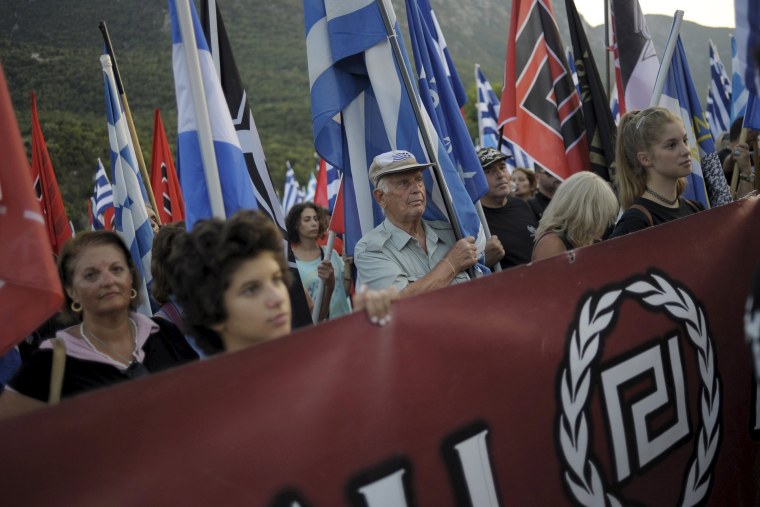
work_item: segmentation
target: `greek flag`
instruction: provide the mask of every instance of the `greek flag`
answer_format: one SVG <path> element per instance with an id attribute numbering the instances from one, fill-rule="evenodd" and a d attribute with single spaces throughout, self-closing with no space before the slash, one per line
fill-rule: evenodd
<path id="1" fill-rule="evenodd" d="M 420 161 L 428 161 L 412 107 L 402 83 L 385 28 L 379 5 L 374 2 L 349 3 L 337 0 L 304 0 L 305 25 L 310 81 L 313 129 L 316 151 L 330 164 L 342 170 L 345 180 L 344 190 L 347 252 L 351 256 L 356 242 L 384 219 L 381 210 L 371 195 L 372 189 L 366 173 L 374 156 L 392 149 L 407 149 Z M 423 109 L 427 129 L 438 151 L 438 157 L 457 211 L 463 234 L 477 236 L 480 224 L 475 208 L 430 121 Z M 428 202 L 425 219 L 446 219 L 442 198 L 437 185 L 432 182 L 431 171 L 425 171 Z M 383 0 L 397 34 L 399 29 L 389 1 Z M 399 36 L 405 67 L 410 68 L 402 40 Z"/>
<path id="2" fill-rule="evenodd" d="M 459 107 L 463 107 L 467 100 L 466 91 L 458 75 L 441 29 L 436 16 L 430 5 L 429 0 L 417 0 L 419 8 L 419 12 L 425 24 L 429 29 L 435 49 L 439 56 L 441 63 L 444 68 Z"/>
<path id="3" fill-rule="evenodd" d="M 708 90 L 707 105 L 705 114 L 712 133 L 716 137 L 730 129 L 731 82 L 717 50 L 712 40 L 707 41 L 709 45 L 710 67 L 711 79 Z"/>
<path id="4" fill-rule="evenodd" d="M 310 175 L 305 191 L 305 193 L 303 201 L 309 201 L 313 202 L 316 194 L 317 180 L 313 171 Z"/>
<path id="5" fill-rule="evenodd" d="M 299 185 L 297 179 L 296 181 L 295 173 L 289 161 L 286 161 L 287 169 L 283 197 L 282 208 L 284 213 L 287 214 L 290 209 L 294 205 L 299 202 Z"/>
<path id="6" fill-rule="evenodd" d="M 151 268 L 151 250 L 153 238 L 153 231 L 147 215 L 145 204 L 147 195 L 137 167 L 135 154 L 114 79 L 111 60 L 108 55 L 102 55 L 100 59 L 104 74 L 106 112 L 110 147 L 113 188 L 113 201 L 115 212 L 114 227 L 128 248 L 138 271 L 140 304 L 138 311 L 148 316 L 152 315 L 149 299 L 149 287 L 152 281 Z"/>
<path id="7" fill-rule="evenodd" d="M 712 134 L 706 121 L 691 77 L 680 35 L 677 41 L 659 105 L 667 108 L 681 118 L 685 127 L 692 154 L 692 173 L 686 178 L 687 184 L 683 197 L 700 202 L 706 208 L 731 202 L 731 196 L 716 152 Z"/>
<path id="8" fill-rule="evenodd" d="M 757 95 L 750 94 L 748 99 L 743 122 L 743 128 L 755 130 L 760 130 L 760 100 Z"/>
<path id="9" fill-rule="evenodd" d="M 98 166 L 95 177 L 95 182 L 93 194 L 93 221 L 92 225 L 94 230 L 108 229 L 106 214 L 108 210 L 114 208 L 113 192 L 112 187 L 105 170 L 100 159 L 98 159 Z"/>
<path id="10" fill-rule="evenodd" d="M 338 168 L 334 167 L 322 159 L 319 164 L 325 164 L 327 188 L 327 195 L 329 206 L 329 208 L 331 215 L 334 211 L 335 205 L 340 189 L 341 174 Z"/>
<path id="11" fill-rule="evenodd" d="M 470 137 L 469 132 L 462 116 L 447 74 L 448 69 L 440 57 L 430 28 L 424 21 L 416 0 L 406 0 L 406 6 L 411 43 L 417 69 L 420 98 L 438 135 L 442 139 L 451 162 L 459 174 L 472 201 L 477 201 L 488 192 L 488 184 Z"/>
<path id="12" fill-rule="evenodd" d="M 223 202 L 226 216 L 230 216 L 240 209 L 257 209 L 253 186 L 236 131 L 231 118 L 225 97 L 193 2 L 186 0 L 169 0 L 169 10 L 171 19 L 173 48 L 173 62 L 178 114 L 178 155 L 180 182 L 185 201 L 187 226 L 188 230 L 200 219 L 211 217 L 212 213 L 204 171 L 189 75 L 175 3 L 181 1 L 189 4 L 205 94 L 205 103 L 210 121 Z"/>
<path id="13" fill-rule="evenodd" d="M 732 64 L 733 72 L 741 76 L 743 82 L 750 93 L 756 96 L 760 95 L 760 71 L 754 57 L 760 45 L 760 3 L 756 0 L 735 0 L 735 28 L 736 59 Z"/>
<path id="14" fill-rule="evenodd" d="M 749 93 L 745 84 L 744 75 L 740 70 L 742 66 L 739 55 L 736 36 L 731 36 L 732 60 L 732 79 L 730 123 L 732 123 L 739 117 L 744 115 L 748 99 Z M 737 0 L 737 6 L 738 4 L 740 0 Z"/>
<path id="15" fill-rule="evenodd" d="M 500 102 L 479 65 L 475 63 L 475 77 L 477 88 L 477 103 L 479 138 L 480 147 L 492 147 L 497 148 L 499 133 L 497 123 L 499 112 Z M 518 146 L 504 137 L 502 141 L 501 151 L 513 157 L 505 161 L 511 173 L 517 167 L 533 169 L 533 160 L 522 150 Z"/>

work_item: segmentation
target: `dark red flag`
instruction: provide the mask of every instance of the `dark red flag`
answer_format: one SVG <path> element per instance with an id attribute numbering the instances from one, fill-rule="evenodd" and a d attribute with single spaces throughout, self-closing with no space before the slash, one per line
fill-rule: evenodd
<path id="1" fill-rule="evenodd" d="M 153 189 L 155 200 L 159 208 L 158 213 L 161 223 L 164 224 L 185 219 L 185 207 L 181 188 L 177 176 L 170 149 L 167 140 L 159 109 L 155 109 L 154 116 L 153 146 L 151 166 L 151 184 Z"/>
<path id="2" fill-rule="evenodd" d="M 4 353 L 27 336 L 58 310 L 63 302 L 63 295 L 50 246 L 44 219 L 34 194 L 28 162 L 3 72 L 0 65 L 0 132 L 0 153 L 2 157 L 0 164 L 0 254 L 0 320 L 3 324 L 3 331 L 0 335 L 0 354 Z M 67 219 L 64 228 L 69 231 Z"/>
<path id="3" fill-rule="evenodd" d="M 505 81 L 501 102 L 499 126 L 504 128 L 503 135 L 518 145 L 541 166 L 563 180 L 576 172 L 589 168 L 589 155 L 580 102 L 571 78 L 551 6 L 548 0 L 513 0 L 505 70 Z"/>
<path id="4" fill-rule="evenodd" d="M 343 180 L 341 180 L 337 195 L 334 209 L 332 215 L 329 229 L 340 234 L 345 234 L 344 206 L 343 191 Z"/>
<path id="5" fill-rule="evenodd" d="M 325 160 L 320 158 L 317 177 L 316 191 L 315 192 L 314 203 L 329 210 L 329 202 L 327 186 L 327 168 Z"/>
<path id="6" fill-rule="evenodd" d="M 31 171 L 34 189 L 44 217 L 48 232 L 48 236 L 54 253 L 59 256 L 63 244 L 72 237 L 71 230 L 55 175 L 38 118 L 35 93 L 31 93 L 32 110 L 32 158 Z"/>

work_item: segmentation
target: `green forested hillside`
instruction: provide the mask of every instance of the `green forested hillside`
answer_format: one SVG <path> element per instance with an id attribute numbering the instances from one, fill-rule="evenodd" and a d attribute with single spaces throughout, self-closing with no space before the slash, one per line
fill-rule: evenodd
<path id="1" fill-rule="evenodd" d="M 28 146 L 30 137 L 30 91 L 37 91 L 40 119 L 67 209 L 78 230 L 86 224 L 86 200 L 90 194 L 98 156 L 109 167 L 109 152 L 104 110 L 103 82 L 99 59 L 103 45 L 97 22 L 102 19 L 107 22 L 146 161 L 150 161 L 154 108 L 160 109 L 171 145 L 176 137 L 176 107 L 171 56 L 170 25 L 166 0 L 1 0 L 0 5 L 0 59 L 7 77 L 22 131 Z M 286 159 L 292 162 L 302 183 L 315 166 L 312 138 L 302 0 L 218 0 L 248 94 L 276 188 L 282 187 Z M 505 55 L 510 0 L 431 0 L 462 79 L 468 88 L 471 99 L 466 109 L 471 131 L 475 132 L 473 65 L 479 62 L 495 88 L 500 88 Z M 707 79 L 707 37 L 712 37 L 719 46 L 725 64 L 731 64 L 727 29 L 711 29 L 685 22 L 682 31 L 699 93 L 705 94 Z M 661 52 L 671 21 L 665 16 L 647 16 L 657 50 Z M 603 70 L 603 28 L 597 27 L 587 32 Z M 567 43 L 564 2 L 554 2 L 560 30 Z M 407 32 L 404 1 L 392 0 L 404 34 Z"/>

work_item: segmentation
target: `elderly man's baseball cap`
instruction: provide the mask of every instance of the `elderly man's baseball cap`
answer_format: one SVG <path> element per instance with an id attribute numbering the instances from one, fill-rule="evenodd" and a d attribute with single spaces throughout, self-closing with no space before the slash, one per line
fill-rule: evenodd
<path id="1" fill-rule="evenodd" d="M 373 160 L 368 173 L 371 182 L 376 186 L 380 177 L 390 174 L 423 169 L 433 165 L 429 163 L 418 163 L 414 155 L 407 151 L 403 150 L 394 150 L 376 156 Z"/>
<path id="2" fill-rule="evenodd" d="M 480 162 L 482 167 L 484 168 L 494 163 L 511 157 L 499 151 L 492 147 L 486 147 L 480 149 L 477 153 Z"/>

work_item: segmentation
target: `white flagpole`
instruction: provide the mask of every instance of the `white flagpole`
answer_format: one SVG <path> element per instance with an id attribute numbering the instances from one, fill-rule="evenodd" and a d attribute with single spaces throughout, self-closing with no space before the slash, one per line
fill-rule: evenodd
<path id="1" fill-rule="evenodd" d="M 224 207 L 218 168 L 213 143 L 210 120 L 206 106 L 205 94 L 196 41 L 189 4 L 189 0 L 176 0 L 176 6 L 188 74 L 188 79 L 192 96 L 206 183 L 211 210 L 214 217 L 225 219 L 226 215 Z"/>
<path id="2" fill-rule="evenodd" d="M 676 47 L 682 21 L 685 12 L 681 10 L 677 10 L 675 13 L 669 37 L 666 46 L 664 55 L 660 67 L 650 101 L 650 108 L 658 105 L 663 91 L 666 78 L 672 61 L 672 57 Z"/>
<path id="3" fill-rule="evenodd" d="M 217 74 L 221 80 L 220 63 L 220 58 L 218 33 L 217 16 L 216 0 L 208 0 L 207 8 L 208 6 L 209 32 L 210 30 L 209 39 L 212 57 Z"/>

